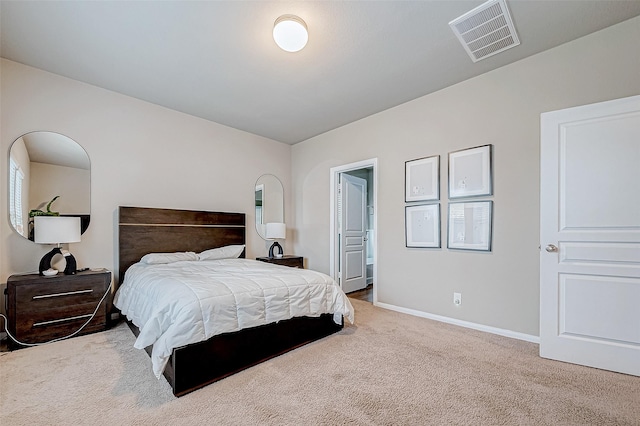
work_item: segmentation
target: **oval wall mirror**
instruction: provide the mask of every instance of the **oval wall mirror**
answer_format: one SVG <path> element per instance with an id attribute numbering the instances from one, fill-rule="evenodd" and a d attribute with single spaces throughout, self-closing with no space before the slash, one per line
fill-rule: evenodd
<path id="1" fill-rule="evenodd" d="M 12 226 L 19 234 L 33 241 L 33 225 L 35 216 L 42 215 L 81 217 L 81 233 L 87 229 L 90 219 L 90 182 L 91 168 L 88 154 L 78 143 L 66 136 L 54 132 L 38 131 L 25 134 L 11 144 L 9 159 L 9 215 Z"/>
<path id="2" fill-rule="evenodd" d="M 265 224 L 274 222 L 279 223 L 284 223 L 284 191 L 282 183 L 276 176 L 270 174 L 266 174 L 259 177 L 255 185 L 255 207 L 256 229 L 261 238 L 265 239 Z"/>

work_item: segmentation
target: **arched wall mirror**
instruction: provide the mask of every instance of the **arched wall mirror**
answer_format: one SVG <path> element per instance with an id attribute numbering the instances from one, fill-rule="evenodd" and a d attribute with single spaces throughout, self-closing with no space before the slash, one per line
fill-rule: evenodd
<path id="1" fill-rule="evenodd" d="M 90 220 L 90 184 L 91 168 L 88 154 L 78 143 L 66 136 L 53 132 L 39 131 L 26 134 L 15 140 L 11 146 L 9 158 L 9 218 L 14 229 L 21 235 L 33 241 L 33 230 L 34 216 L 41 214 L 80 217 L 82 234 L 87 228 Z"/>
<path id="2" fill-rule="evenodd" d="M 282 183 L 276 176 L 270 174 L 266 174 L 259 177 L 255 185 L 255 204 L 256 230 L 262 239 L 266 239 L 265 234 L 265 225 L 272 222 L 279 223 L 284 223 L 284 191 Z"/>

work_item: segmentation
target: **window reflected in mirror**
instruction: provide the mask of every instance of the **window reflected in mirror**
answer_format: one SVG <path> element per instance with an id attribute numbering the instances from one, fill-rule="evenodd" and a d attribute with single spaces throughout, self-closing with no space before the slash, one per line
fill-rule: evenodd
<path id="1" fill-rule="evenodd" d="M 91 169 L 89 157 L 86 152 L 78 143 L 64 135 L 52 132 L 31 132 L 15 140 L 11 146 L 9 158 L 9 215 L 11 224 L 17 233 L 33 241 L 34 217 L 40 215 L 81 217 L 81 233 L 86 230 L 90 221 L 90 181 Z"/>
<path id="2" fill-rule="evenodd" d="M 263 223 L 264 225 L 263 216 L 263 202 L 264 184 L 256 184 L 255 191 L 255 209 L 256 229 L 261 236 L 260 231 L 264 232 Z"/>

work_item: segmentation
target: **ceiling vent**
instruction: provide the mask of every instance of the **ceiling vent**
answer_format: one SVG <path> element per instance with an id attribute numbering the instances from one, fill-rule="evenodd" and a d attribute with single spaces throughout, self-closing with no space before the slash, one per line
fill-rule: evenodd
<path id="1" fill-rule="evenodd" d="M 518 37 L 506 4 L 504 0 L 490 0 L 486 2 L 449 23 L 450 26 L 469 55 L 474 63 L 520 44 Z"/>

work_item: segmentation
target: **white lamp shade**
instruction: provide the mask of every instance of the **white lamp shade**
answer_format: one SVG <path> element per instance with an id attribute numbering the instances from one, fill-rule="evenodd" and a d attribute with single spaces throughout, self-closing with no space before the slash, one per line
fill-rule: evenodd
<path id="1" fill-rule="evenodd" d="M 277 45 L 282 49 L 288 52 L 296 52 L 304 48 L 308 41 L 308 35 L 306 23 L 299 17 L 292 15 L 283 15 L 276 20 L 274 24 L 273 37 Z"/>
<path id="2" fill-rule="evenodd" d="M 81 225 L 79 217 L 43 216 L 35 216 L 34 221 L 34 242 L 41 244 L 49 244 L 72 243 L 81 241 Z"/>
<path id="3" fill-rule="evenodd" d="M 266 223 L 265 238 L 269 240 L 281 239 L 285 239 L 286 235 L 286 223 Z"/>

